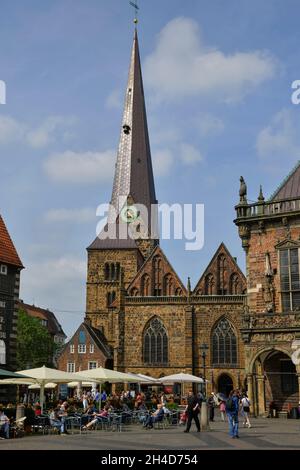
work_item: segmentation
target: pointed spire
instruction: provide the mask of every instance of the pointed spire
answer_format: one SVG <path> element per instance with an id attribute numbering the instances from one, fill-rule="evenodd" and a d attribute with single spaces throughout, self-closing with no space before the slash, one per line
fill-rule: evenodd
<path id="1" fill-rule="evenodd" d="M 262 185 L 260 185 L 260 189 L 258 199 L 259 202 L 264 202 L 265 200 L 262 189 Z"/>
<path id="2" fill-rule="evenodd" d="M 125 202 L 129 199 L 136 204 L 142 204 L 147 208 L 149 216 L 148 226 L 150 233 L 151 228 L 150 223 L 151 209 L 151 205 L 157 203 L 155 192 L 152 164 L 148 131 L 143 85 L 137 31 L 135 27 L 128 80 L 125 98 L 125 103 L 121 128 L 121 132 L 116 165 L 111 202 L 117 211 L 119 207 L 120 198 Z"/>

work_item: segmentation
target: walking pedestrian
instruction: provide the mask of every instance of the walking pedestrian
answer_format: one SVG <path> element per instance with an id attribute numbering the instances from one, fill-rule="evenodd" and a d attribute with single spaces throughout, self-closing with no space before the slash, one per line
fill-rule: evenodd
<path id="1" fill-rule="evenodd" d="M 229 425 L 229 433 L 232 438 L 239 438 L 238 431 L 239 421 L 238 423 L 239 401 L 239 391 L 237 390 L 232 390 L 229 395 L 229 397 L 226 403 L 226 412 L 228 417 Z"/>
<path id="2" fill-rule="evenodd" d="M 249 417 L 250 411 L 250 406 L 251 404 L 249 399 L 246 393 L 244 393 L 241 400 L 241 405 L 243 413 L 243 417 L 244 417 L 243 421 L 243 425 L 244 427 L 246 426 L 251 429 L 251 425 Z"/>
<path id="3" fill-rule="evenodd" d="M 221 401 L 219 408 L 220 409 L 221 419 L 224 423 L 225 422 L 226 410 L 226 405 L 224 401 Z"/>
<path id="4" fill-rule="evenodd" d="M 200 410 L 200 406 L 198 398 L 194 395 L 192 391 L 188 391 L 187 403 L 186 412 L 188 417 L 187 421 L 187 425 L 185 431 L 183 432 L 187 433 L 189 432 L 191 427 L 192 421 L 194 419 L 197 428 L 197 432 L 200 432 L 200 425 L 199 421 L 198 414 Z"/>

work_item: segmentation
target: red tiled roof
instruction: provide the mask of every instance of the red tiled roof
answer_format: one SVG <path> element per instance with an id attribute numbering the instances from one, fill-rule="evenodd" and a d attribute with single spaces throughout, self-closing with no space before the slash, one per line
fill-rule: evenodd
<path id="1" fill-rule="evenodd" d="M 47 326 L 48 330 L 51 335 L 61 335 L 66 336 L 55 316 L 54 313 L 49 310 L 38 307 L 34 305 L 30 305 L 23 302 L 24 301 L 18 301 L 18 308 L 26 311 L 29 316 L 36 318 L 47 321 Z"/>
<path id="2" fill-rule="evenodd" d="M 5 224 L 1 216 L 0 217 L 0 262 L 10 264 L 18 267 L 23 268 L 22 262 L 19 257 Z"/>

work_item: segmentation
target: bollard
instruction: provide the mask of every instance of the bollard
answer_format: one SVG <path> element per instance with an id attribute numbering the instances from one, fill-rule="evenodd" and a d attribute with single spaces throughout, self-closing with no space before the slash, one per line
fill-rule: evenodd
<path id="1" fill-rule="evenodd" d="M 201 427 L 201 431 L 206 431 L 210 430 L 208 415 L 208 412 L 207 405 L 206 401 L 203 401 L 201 405 L 201 416 L 200 421 Z"/>

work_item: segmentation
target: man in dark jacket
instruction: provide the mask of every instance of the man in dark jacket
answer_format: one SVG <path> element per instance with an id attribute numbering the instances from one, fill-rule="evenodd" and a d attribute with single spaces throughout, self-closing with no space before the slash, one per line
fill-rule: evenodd
<path id="1" fill-rule="evenodd" d="M 194 419 L 197 428 L 197 432 L 200 432 L 200 425 L 199 421 L 198 414 L 200 410 L 200 403 L 198 398 L 194 395 L 192 391 L 188 392 L 187 402 L 187 406 L 186 410 L 188 417 L 187 422 L 187 426 L 184 432 L 188 433 L 191 427 L 192 419 Z"/>

